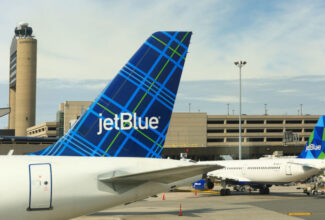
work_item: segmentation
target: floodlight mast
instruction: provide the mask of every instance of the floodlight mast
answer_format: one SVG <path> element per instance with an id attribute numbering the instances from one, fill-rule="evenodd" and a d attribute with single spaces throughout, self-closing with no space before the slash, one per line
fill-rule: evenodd
<path id="1" fill-rule="evenodd" d="M 241 112 L 242 100 L 241 83 L 241 68 L 248 62 L 244 61 L 235 61 L 234 63 L 238 68 L 239 66 L 239 142 L 238 157 L 240 161 L 242 158 L 242 130 L 241 117 L 242 113 Z"/>

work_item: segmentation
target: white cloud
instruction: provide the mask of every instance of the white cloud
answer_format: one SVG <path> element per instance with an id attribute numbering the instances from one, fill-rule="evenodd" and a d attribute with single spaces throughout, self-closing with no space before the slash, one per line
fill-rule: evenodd
<path id="1" fill-rule="evenodd" d="M 280 90 L 277 92 L 282 93 L 294 93 L 298 91 L 294 89 L 282 89 L 284 90 Z"/>
<path id="2" fill-rule="evenodd" d="M 246 23 L 240 31 L 234 31 L 226 36 L 228 40 L 225 42 L 227 50 L 223 49 L 224 45 L 211 46 L 210 48 L 202 48 L 201 52 L 204 50 L 204 60 L 199 58 L 203 53 L 195 53 L 195 60 L 201 60 L 192 64 L 198 73 L 202 67 L 206 70 L 199 74 L 197 78 L 202 77 L 205 79 L 233 79 L 237 77 L 238 69 L 233 65 L 233 61 L 240 59 L 244 59 L 249 62 L 243 69 L 243 78 L 263 78 L 267 79 L 278 78 L 286 79 L 295 76 L 324 74 L 322 63 L 325 57 L 324 49 L 325 47 L 324 37 L 325 31 L 322 27 L 325 23 L 325 15 L 322 10 L 319 10 L 317 4 L 308 4 L 300 1 L 295 4 L 290 3 L 279 5 L 277 13 L 266 14 L 258 14 L 254 23 Z"/>
<path id="3" fill-rule="evenodd" d="M 105 82 L 101 83 L 99 83 L 87 85 L 84 86 L 84 88 L 89 89 L 97 90 L 101 90 L 106 87 L 107 83 Z"/>
<path id="4" fill-rule="evenodd" d="M 239 70 L 233 65 L 233 60 L 244 59 L 249 62 L 243 69 L 243 78 L 285 78 L 310 74 L 317 75 L 325 74 L 321 67 L 325 56 L 324 51 L 325 47 L 324 34 L 325 15 L 321 9 L 319 2 L 291 1 L 287 3 L 276 1 L 271 14 L 251 7 L 245 11 L 240 9 L 247 4 L 255 7 L 255 2 L 195 1 L 183 1 L 169 0 L 167 1 L 57 1 L 52 2 L 34 1 L 23 1 L 3 5 L 0 15 L 0 23 L 2 27 L 2 38 L 0 35 L 0 58 L 5 61 L 9 59 L 9 46 L 15 24 L 22 20 L 30 22 L 34 29 L 34 33 L 38 41 L 38 78 L 78 79 L 111 79 L 149 35 L 153 32 L 159 30 L 190 30 L 194 32 L 191 43 L 188 58 L 185 66 L 183 80 L 237 79 Z M 0 66 L 0 72 L 8 73 L 8 63 L 2 62 Z M 236 17 L 241 13 L 248 18 L 249 14 L 252 18 L 246 22 L 241 21 L 242 17 Z M 0 80 L 8 80 L 8 74 L 1 74 Z"/>

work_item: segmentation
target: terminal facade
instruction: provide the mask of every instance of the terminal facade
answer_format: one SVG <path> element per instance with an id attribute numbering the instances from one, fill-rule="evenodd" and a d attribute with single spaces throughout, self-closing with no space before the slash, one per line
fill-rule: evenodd
<path id="1" fill-rule="evenodd" d="M 165 144 L 164 155 L 173 158 L 179 158 L 180 153 L 187 153 L 189 158 L 196 160 L 212 160 L 221 159 L 219 155 L 229 155 L 236 159 L 238 158 L 239 124 L 238 115 L 208 115 L 205 113 L 173 113 Z M 320 115 L 242 115 L 242 158 L 258 158 L 264 155 L 271 155 L 277 151 L 282 151 L 285 156 L 299 155 L 306 143 Z M 289 138 L 286 138 L 286 133 Z"/>
<path id="2" fill-rule="evenodd" d="M 238 122 L 238 115 L 209 115 L 206 113 L 181 113 L 175 112 L 172 116 L 163 152 L 163 157 L 179 158 L 181 153 L 187 153 L 189 158 L 196 160 L 210 160 L 221 159 L 219 155 L 231 155 L 234 159 L 238 158 L 238 139 L 239 135 Z M 242 158 L 258 158 L 264 155 L 270 155 L 277 151 L 282 151 L 284 155 L 289 156 L 298 155 L 305 145 L 320 115 L 242 115 Z M 92 103 L 89 101 L 67 101 L 60 104 L 56 122 L 48 123 L 37 125 L 27 129 L 27 135 L 31 137 L 54 137 L 54 126 L 56 126 L 56 137 L 58 138 L 68 131 L 74 123 L 88 107 Z M 285 138 L 288 133 L 290 138 Z M 45 134 L 48 130 L 48 135 Z"/>

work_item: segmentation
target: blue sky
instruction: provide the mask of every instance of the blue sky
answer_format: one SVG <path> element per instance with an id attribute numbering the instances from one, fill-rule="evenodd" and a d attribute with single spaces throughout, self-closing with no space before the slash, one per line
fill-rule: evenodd
<path id="1" fill-rule="evenodd" d="M 189 102 L 193 103 L 191 108 L 214 114 L 226 114 L 226 103 L 231 103 L 233 109 L 238 110 L 238 81 L 238 69 L 233 65 L 233 61 L 244 58 L 248 63 L 243 70 L 243 109 L 246 114 L 263 114 L 264 102 L 268 103 L 271 114 L 297 114 L 298 104 L 304 104 L 305 112 L 311 114 L 323 114 L 325 106 L 324 99 L 321 93 L 325 75 L 323 65 L 325 58 L 325 1 L 246 1 L 232 0 L 228 1 L 208 0 L 198 1 L 194 0 L 140 1 L 46 1 L 1 1 L 0 16 L 1 33 L 0 38 L 0 107 L 8 106 L 8 96 L 9 48 L 14 28 L 19 21 L 29 22 L 38 41 L 38 83 L 37 122 L 54 120 L 59 102 L 67 100 L 91 100 L 102 87 L 110 80 L 151 33 L 158 30 L 192 30 L 193 36 L 183 74 L 181 87 L 175 108 L 176 111 L 187 111 Z M 0 128 L 6 126 L 7 118 L 0 119 Z M 48 85 L 53 86 L 47 94 Z M 194 95 L 191 88 L 197 88 Z"/>

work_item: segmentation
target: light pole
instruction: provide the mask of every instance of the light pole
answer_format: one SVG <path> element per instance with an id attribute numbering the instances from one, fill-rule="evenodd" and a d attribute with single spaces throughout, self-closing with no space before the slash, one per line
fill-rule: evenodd
<path id="1" fill-rule="evenodd" d="M 303 115 L 302 108 L 303 104 L 300 104 L 300 115 Z"/>
<path id="2" fill-rule="evenodd" d="M 243 66 L 248 62 L 245 61 L 237 61 L 233 63 L 238 67 L 239 67 L 239 150 L 238 152 L 239 156 L 239 160 L 243 159 L 242 158 L 242 140 L 241 135 L 242 131 L 241 118 L 241 110 L 242 100 L 241 95 L 242 97 L 241 90 L 241 70 Z"/>

